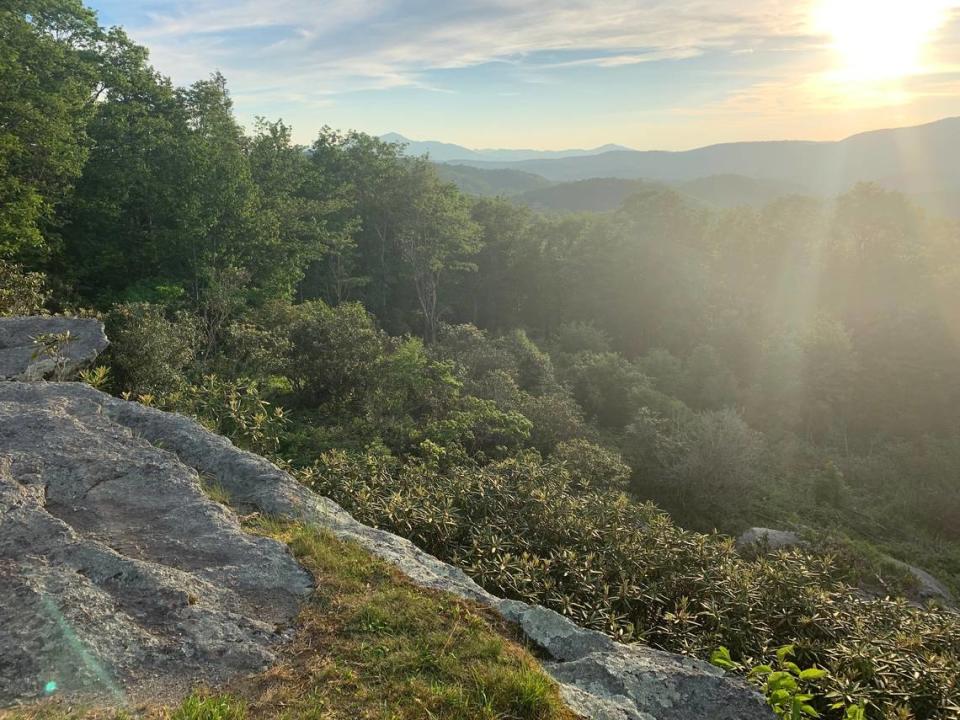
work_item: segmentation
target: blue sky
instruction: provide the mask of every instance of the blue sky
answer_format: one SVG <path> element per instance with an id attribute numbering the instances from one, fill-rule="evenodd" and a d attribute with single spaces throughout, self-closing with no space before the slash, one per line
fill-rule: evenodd
<path id="1" fill-rule="evenodd" d="M 960 0 L 527 0 L 233 0 L 91 0 L 103 24 L 123 25 L 135 40 L 149 47 L 153 64 L 179 84 L 191 83 L 218 69 L 227 76 L 241 122 L 249 125 L 257 115 L 287 120 L 299 141 L 309 142 L 323 124 L 381 134 L 393 130 L 415 139 L 434 139 L 476 147 L 587 148 L 611 142 L 643 149 L 678 149 L 745 139 L 833 139 L 866 129 L 918 123 L 960 113 Z"/>

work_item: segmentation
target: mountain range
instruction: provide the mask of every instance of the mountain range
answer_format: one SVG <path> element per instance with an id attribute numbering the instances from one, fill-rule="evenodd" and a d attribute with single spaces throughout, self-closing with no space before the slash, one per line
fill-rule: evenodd
<path id="1" fill-rule="evenodd" d="M 612 209 L 636 187 L 635 181 L 665 184 L 706 203 L 717 206 L 758 205 L 784 194 L 805 194 L 827 197 L 842 193 L 859 181 L 871 181 L 908 194 L 917 202 L 939 214 L 960 217 L 960 116 L 918 126 L 865 132 L 834 142 L 792 141 L 742 142 L 713 145 L 687 151 L 639 151 L 624 149 L 569 150 L 550 153 L 525 150 L 472 151 L 460 146 L 429 142 L 407 144 L 408 154 L 430 153 L 445 178 L 458 184 L 466 192 L 479 195 L 508 195 L 537 209 L 571 211 Z"/>
<path id="2" fill-rule="evenodd" d="M 411 140 L 397 133 L 388 133 L 379 137 L 386 142 L 403 144 L 407 155 L 429 155 L 432 160 L 439 163 L 448 162 L 462 163 L 467 162 L 516 162 L 532 160 L 547 160 L 589 156 L 612 152 L 631 151 L 628 147 L 612 144 L 590 149 L 572 149 L 556 151 L 550 151 L 527 149 L 472 149 L 459 145 L 435 141 L 417 141 Z"/>

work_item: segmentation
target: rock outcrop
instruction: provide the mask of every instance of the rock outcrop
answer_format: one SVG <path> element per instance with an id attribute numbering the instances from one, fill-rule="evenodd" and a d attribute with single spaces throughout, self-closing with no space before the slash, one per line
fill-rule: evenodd
<path id="1" fill-rule="evenodd" d="M 771 551 L 775 552 L 779 550 L 802 546 L 806 544 L 796 532 L 759 527 L 752 527 L 742 533 L 736 540 L 736 548 L 741 552 L 747 552 L 758 549 Z"/>
<path id="2" fill-rule="evenodd" d="M 889 558 L 890 562 L 907 571 L 912 575 L 916 584 L 910 598 L 920 603 L 926 603 L 930 601 L 934 601 L 948 607 L 955 607 L 955 599 L 949 589 L 940 581 L 924 569 L 893 558 Z"/>
<path id="3" fill-rule="evenodd" d="M 0 317 L 0 380 L 37 380 L 49 378 L 58 373 L 60 379 L 69 379 L 92 362 L 109 345 L 101 321 L 92 318 L 50 317 L 31 317 Z M 45 336 L 61 335 L 69 332 L 69 337 L 66 342 L 59 343 L 58 357 L 40 352 L 41 347 L 37 340 Z"/>

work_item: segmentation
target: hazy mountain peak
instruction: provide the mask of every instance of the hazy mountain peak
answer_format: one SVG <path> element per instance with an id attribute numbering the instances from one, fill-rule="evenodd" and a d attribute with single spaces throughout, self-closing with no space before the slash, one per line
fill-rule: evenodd
<path id="1" fill-rule="evenodd" d="M 412 140 L 395 131 L 379 136 L 382 141 L 405 144 L 407 154 L 412 155 L 429 154 L 432 160 L 439 163 L 460 161 L 495 162 L 515 162 L 529 160 L 541 160 L 591 156 L 613 151 L 630 151 L 627 147 L 614 144 L 608 144 L 592 149 L 541 150 L 531 149 L 493 148 L 474 149 L 455 144 L 431 140 L 423 141 Z"/>

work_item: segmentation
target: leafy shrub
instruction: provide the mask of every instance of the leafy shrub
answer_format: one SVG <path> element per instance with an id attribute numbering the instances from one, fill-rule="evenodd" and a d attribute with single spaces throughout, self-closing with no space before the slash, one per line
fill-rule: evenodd
<path id="1" fill-rule="evenodd" d="M 213 375 L 207 375 L 197 384 L 188 385 L 184 389 L 161 398 L 159 403 L 169 409 L 196 417 L 216 432 L 227 436 L 240 446 L 259 453 L 275 452 L 280 443 L 280 435 L 287 422 L 283 409 L 268 402 L 263 398 L 256 383 L 225 380 Z"/>
<path id="2" fill-rule="evenodd" d="M 622 356 L 614 353 L 581 353 L 572 357 L 561 374 L 562 379 L 568 384 L 576 401 L 583 409 L 587 417 L 602 427 L 615 429 L 622 428 L 631 421 L 639 406 L 637 390 L 648 386 L 649 381 L 639 368 Z"/>
<path id="3" fill-rule="evenodd" d="M 671 396 L 677 396 L 681 394 L 684 383 L 684 365 L 681 359 L 676 357 L 668 350 L 661 348 L 655 348 L 644 355 L 638 362 L 643 372 L 652 379 L 657 390 Z"/>
<path id="4" fill-rule="evenodd" d="M 775 650 L 776 661 L 774 665 L 762 664 L 748 669 L 732 659 L 728 649 L 722 646 L 713 653 L 710 659 L 713 664 L 726 670 L 746 672 L 748 678 L 757 685 L 777 717 L 786 720 L 803 720 L 820 716 L 813 704 L 818 702 L 817 693 L 819 689 L 817 685 L 829 675 L 828 671 L 814 667 L 803 669 L 790 659 L 796 654 L 794 646 L 786 645 Z M 864 720 L 864 709 L 862 705 L 847 705 L 842 701 L 831 704 L 831 710 L 843 710 L 845 720 Z"/>
<path id="5" fill-rule="evenodd" d="M 549 458 L 568 470 L 572 479 L 572 486 L 576 489 L 622 489 L 626 486 L 631 470 L 622 460 L 619 454 L 584 439 L 574 439 L 559 443 Z"/>
<path id="6" fill-rule="evenodd" d="M 371 315 L 359 303 L 345 303 L 332 308 L 321 301 L 312 301 L 292 307 L 293 318 L 290 329 L 290 352 L 287 373 L 307 402 L 315 404 L 330 402 L 348 405 L 363 397 L 375 382 L 378 362 L 384 350 L 384 336 L 377 328 Z"/>
<path id="7" fill-rule="evenodd" d="M 168 319 L 162 307 L 145 303 L 129 303 L 115 306 L 106 317 L 106 330 L 111 343 L 108 353 L 112 373 L 118 389 L 137 395 L 166 395 L 183 389 L 187 383 L 187 370 L 196 357 L 198 334 L 196 324 L 186 314 L 178 315 L 175 322 Z"/>
<path id="8" fill-rule="evenodd" d="M 714 523 L 725 519 L 728 523 L 731 511 L 742 510 L 760 486 L 763 446 L 762 435 L 748 426 L 735 410 L 700 412 L 682 427 L 682 450 L 668 474 L 675 500 L 671 504 L 697 527 L 708 528 Z"/>
<path id="9" fill-rule="evenodd" d="M 492 341 L 485 331 L 468 324 L 441 326 L 438 341 L 434 349 L 439 358 L 453 362 L 458 366 L 462 380 L 468 381 L 472 378 L 479 378 L 492 371 L 505 371 L 515 380 L 518 372 L 516 360 L 504 344 Z"/>
<path id="10" fill-rule="evenodd" d="M 538 396 L 521 394 L 519 410 L 532 424 L 529 444 L 542 452 L 551 452 L 557 443 L 585 436 L 588 432 L 581 408 L 567 391 L 559 390 L 555 392 Z"/>
<path id="11" fill-rule="evenodd" d="M 67 379 L 65 373 L 68 360 L 65 352 L 74 339 L 70 331 L 66 330 L 60 333 L 43 333 L 33 338 L 33 346 L 32 359 L 36 360 L 42 358 L 53 364 L 51 375 L 52 379 L 59 382 Z"/>
<path id="12" fill-rule="evenodd" d="M 45 289 L 45 277 L 42 273 L 32 272 L 25 272 L 22 267 L 0 259 L 0 316 L 30 315 L 40 313 L 47 298 L 47 293 Z"/>
<path id="13" fill-rule="evenodd" d="M 737 380 L 732 371 L 724 364 L 716 350 L 711 345 L 698 345 L 684 361 L 683 374 L 678 394 L 693 409 L 718 409 L 734 405 L 738 396 Z"/>
<path id="14" fill-rule="evenodd" d="M 828 669 L 818 710 L 830 718 L 842 715 L 830 705 L 863 703 L 870 718 L 892 717 L 905 710 L 917 718 L 950 718 L 960 705 L 960 616 L 953 612 L 917 609 L 900 600 L 862 600 L 844 581 L 830 557 L 793 550 L 753 559 L 740 558 L 728 539 L 681 530 L 653 506 L 636 504 L 619 494 L 579 489 L 568 467 L 527 454 L 484 465 L 459 465 L 445 469 L 425 461 L 406 462 L 331 451 L 302 474 L 303 481 L 350 509 L 360 520 L 397 532 L 429 551 L 466 569 L 483 587 L 506 596 L 546 605 L 589 627 L 625 641 L 639 640 L 664 649 L 707 658 L 721 644 L 742 664 L 751 666 L 771 661 L 782 645 L 794 644 L 798 665 Z"/>
<path id="15" fill-rule="evenodd" d="M 489 456 L 502 456 L 509 450 L 516 450 L 529 438 L 531 422 L 516 411 L 502 411 L 491 401 L 468 396 L 461 401 L 460 406 L 442 418 L 427 425 L 424 431 L 424 438 L 443 448 L 460 449 L 469 457 L 482 453 Z"/>
<path id="16" fill-rule="evenodd" d="M 477 380 L 464 387 L 465 392 L 480 398 L 493 401 L 500 408 L 506 410 L 517 410 L 521 401 L 521 391 L 513 377 L 503 369 L 495 369 L 487 372 Z"/>
<path id="17" fill-rule="evenodd" d="M 551 359 L 521 330 L 515 330 L 501 337 L 492 338 L 485 332 L 471 325 L 443 326 L 436 349 L 438 356 L 456 363 L 467 388 L 491 372 L 502 372 L 508 374 L 520 389 L 539 394 L 552 388 L 555 384 L 554 370 Z"/>
<path id="18" fill-rule="evenodd" d="M 557 353 L 576 354 L 581 352 L 598 353 L 605 353 L 611 350 L 611 339 L 605 332 L 589 322 L 573 321 L 561 325 L 553 334 L 550 345 L 552 351 Z"/>
<path id="19" fill-rule="evenodd" d="M 523 330 L 514 330 L 499 340 L 498 344 L 502 345 L 513 358 L 517 368 L 515 378 L 519 387 L 527 392 L 540 393 L 546 391 L 555 385 L 554 368 L 550 357 L 539 348 L 526 334 Z"/>

